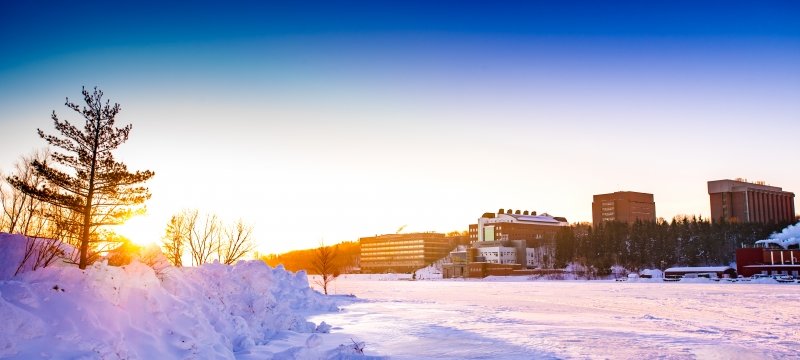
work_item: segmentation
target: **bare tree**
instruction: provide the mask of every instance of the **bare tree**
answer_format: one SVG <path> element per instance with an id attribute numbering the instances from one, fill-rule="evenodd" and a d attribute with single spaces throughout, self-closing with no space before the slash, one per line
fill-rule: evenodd
<path id="1" fill-rule="evenodd" d="M 191 223 L 192 224 L 189 242 L 193 265 L 201 265 L 207 263 L 211 260 L 211 256 L 217 252 L 219 246 L 220 232 L 219 218 L 214 214 L 205 214 L 202 226 L 198 221 L 198 211 L 194 210 Z"/>
<path id="2" fill-rule="evenodd" d="M 253 226 L 241 219 L 228 226 L 220 220 L 218 216 L 210 213 L 202 214 L 196 209 L 189 210 L 187 209 L 173 216 L 167 226 L 162 244 L 167 259 L 175 266 L 183 266 L 182 256 L 188 250 L 191 260 L 191 265 L 196 266 L 208 263 L 216 258 L 222 263 L 231 265 L 255 249 L 255 243 L 252 238 Z"/>
<path id="3" fill-rule="evenodd" d="M 337 254 L 337 248 L 334 246 L 325 246 L 324 242 L 320 242 L 320 246 L 314 251 L 314 259 L 312 262 L 313 269 L 320 278 L 314 282 L 323 288 L 324 294 L 328 295 L 328 285 L 340 275 L 339 267 L 336 260 Z"/>
<path id="4" fill-rule="evenodd" d="M 11 186 L 6 186 L 7 180 L 0 184 L 0 200 L 3 212 L 2 217 L 4 226 L 0 227 L 0 231 L 11 233 L 30 235 L 30 228 L 40 213 L 43 203 L 32 196 Z M 10 175 L 17 178 L 32 187 L 36 188 L 42 186 L 45 180 L 43 177 L 35 172 L 31 164 L 34 161 L 45 161 L 50 155 L 49 151 L 45 150 L 41 150 L 22 157 L 15 165 L 14 172 Z"/>
<path id="5" fill-rule="evenodd" d="M 85 122 L 82 129 L 65 120 L 60 120 L 54 111 L 51 117 L 55 128 L 63 137 L 48 135 L 38 128 L 38 134 L 49 144 L 61 149 L 50 156 L 53 162 L 35 160 L 31 162 L 34 172 L 45 179 L 46 185 L 36 188 L 17 176 L 8 177 L 8 181 L 15 188 L 37 199 L 83 215 L 78 218 L 81 229 L 79 240 L 79 268 L 84 269 L 90 262 L 91 242 L 99 238 L 98 229 L 104 226 L 120 224 L 136 212 L 144 209 L 139 207 L 151 196 L 148 189 L 138 185 L 148 180 L 155 174 L 151 171 L 130 172 L 125 164 L 115 160 L 112 151 L 128 140 L 131 124 L 121 128 L 115 128 L 115 119 L 121 108 L 119 104 L 112 104 L 103 98 L 103 92 L 95 88 L 93 92 L 83 89 L 82 93 L 85 107 L 68 101 L 65 105 L 82 116 Z M 66 171 L 52 167 L 53 163 L 60 164 Z"/>
<path id="6" fill-rule="evenodd" d="M 255 249 L 255 243 L 251 238 L 253 226 L 244 222 L 244 220 L 240 219 L 224 230 L 224 235 L 218 247 L 218 256 L 221 262 L 229 265 L 235 262 L 251 251 Z"/>
<path id="7" fill-rule="evenodd" d="M 162 246 L 164 250 L 164 254 L 169 261 L 173 266 L 180 267 L 182 266 L 182 258 L 186 247 L 189 242 L 189 238 L 191 234 L 191 229 L 187 227 L 190 220 L 180 214 L 178 215 L 173 215 L 168 223 L 165 235 L 162 241 Z"/>
<path id="8" fill-rule="evenodd" d="M 4 177 L 0 187 L 0 205 L 2 209 L 0 216 L 0 231 L 26 235 L 26 241 L 24 251 L 15 271 L 15 275 L 25 270 L 35 270 L 41 267 L 46 267 L 58 259 L 65 256 L 62 246 L 62 238 L 56 230 L 57 226 L 49 214 L 56 208 L 6 183 L 8 178 Z M 34 188 L 40 187 L 45 184 L 45 180 L 40 174 L 36 173 L 32 165 L 33 161 L 45 161 L 51 154 L 46 150 L 41 150 L 22 157 L 15 165 L 12 176 Z"/>

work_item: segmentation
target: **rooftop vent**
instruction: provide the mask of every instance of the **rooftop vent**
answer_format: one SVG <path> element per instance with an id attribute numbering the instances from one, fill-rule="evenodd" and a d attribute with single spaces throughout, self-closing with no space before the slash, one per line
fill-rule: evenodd
<path id="1" fill-rule="evenodd" d="M 529 215 L 529 211 L 525 210 L 523 213 L 523 215 Z"/>

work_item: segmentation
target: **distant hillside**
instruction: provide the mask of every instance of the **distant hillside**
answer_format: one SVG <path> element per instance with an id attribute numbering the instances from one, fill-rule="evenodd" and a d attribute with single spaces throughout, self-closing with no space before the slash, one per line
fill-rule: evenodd
<path id="1" fill-rule="evenodd" d="M 296 250 L 281 254 L 271 254 L 260 257 L 262 260 L 272 267 L 282 264 L 289 271 L 295 271 L 304 270 L 310 274 L 315 274 L 313 263 L 315 256 L 316 248 L 312 249 Z M 360 244 L 356 241 L 350 241 L 337 244 L 329 245 L 335 248 L 336 258 L 341 273 L 350 273 L 354 269 L 359 267 L 360 251 Z"/>

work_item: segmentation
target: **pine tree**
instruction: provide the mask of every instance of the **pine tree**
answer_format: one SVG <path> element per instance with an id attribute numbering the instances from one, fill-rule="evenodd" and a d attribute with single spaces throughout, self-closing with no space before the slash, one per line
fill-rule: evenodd
<path id="1" fill-rule="evenodd" d="M 48 144 L 61 149 L 52 153 L 51 160 L 67 170 L 57 169 L 47 161 L 34 160 L 31 164 L 37 174 L 45 178 L 45 185 L 38 187 L 32 186 L 16 176 L 7 179 L 12 186 L 38 199 L 77 214 L 80 227 L 79 242 L 79 268 L 84 269 L 88 264 L 91 238 L 95 237 L 98 227 L 121 224 L 136 212 L 143 211 L 142 205 L 150 196 L 148 189 L 139 185 L 152 177 L 154 173 L 150 170 L 129 172 L 126 165 L 114 159 L 112 151 L 127 141 L 132 125 L 115 128 L 115 118 L 122 108 L 116 103 L 112 105 L 108 100 L 103 101 L 103 92 L 96 88 L 91 93 L 83 87 L 84 107 L 66 100 L 65 105 L 82 116 L 85 121 L 82 129 L 65 120 L 60 120 L 54 110 L 51 117 L 56 130 L 61 133 L 61 137 L 46 134 L 39 128 L 38 133 Z"/>

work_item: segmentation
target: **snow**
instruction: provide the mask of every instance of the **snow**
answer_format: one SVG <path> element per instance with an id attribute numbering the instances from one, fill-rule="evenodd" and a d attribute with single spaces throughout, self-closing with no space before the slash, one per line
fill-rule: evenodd
<path id="1" fill-rule="evenodd" d="M 232 266 L 213 264 L 192 268 L 164 267 L 162 258 L 149 266 L 137 261 L 120 268 L 99 262 L 84 270 L 62 264 L 0 280 L 0 358 L 113 359 L 429 359 L 561 359 L 566 358 L 763 359 L 796 357 L 800 336 L 800 323 L 796 315 L 796 303 L 800 295 L 800 284 L 779 284 L 772 279 L 737 282 L 690 281 L 664 282 L 659 278 L 627 281 L 533 281 L 528 277 L 493 277 L 485 279 L 436 279 L 436 266 L 417 272 L 417 282 L 408 274 L 342 275 L 331 284 L 332 296 L 325 296 L 310 288 L 306 273 L 268 267 L 261 261 L 242 261 Z M 0 236 L 0 274 L 17 265 L 10 256 L 24 239 L 16 236 Z"/>
<path id="2" fill-rule="evenodd" d="M 23 258 L 27 247 L 30 246 L 32 252 L 20 271 L 29 271 L 33 269 L 38 254 L 37 245 L 43 245 L 48 239 L 30 238 L 0 232 L 0 260 L 0 280 L 7 280 L 14 276 L 18 266 Z M 65 255 L 71 255 L 72 249 L 67 245 L 59 246 Z M 63 266 L 64 264 L 60 261 L 54 261 L 52 266 Z"/>
<path id="3" fill-rule="evenodd" d="M 350 275 L 335 281 L 338 293 L 354 294 L 357 298 L 340 298 L 341 312 L 316 315 L 309 319 L 334 324 L 333 332 L 366 342 L 366 354 L 387 355 L 392 359 L 552 359 L 593 358 L 633 359 L 652 358 L 677 359 L 763 359 L 796 357 L 800 334 L 800 323 L 796 315 L 796 302 L 800 295 L 800 285 L 748 282 L 665 282 L 660 279 L 638 279 L 632 282 L 598 281 L 526 281 L 526 277 L 493 277 L 490 281 L 465 279 L 422 281 L 388 281 Z"/>
<path id="4" fill-rule="evenodd" d="M 731 270 L 731 267 L 723 266 L 718 266 L 716 267 L 675 267 L 666 269 L 665 272 L 723 272 L 727 270 Z"/>
<path id="5" fill-rule="evenodd" d="M 194 268 L 154 267 L 135 261 L 119 268 L 99 262 L 84 270 L 69 266 L 50 267 L 26 272 L 0 282 L 0 358 L 171 359 L 292 359 L 363 358 L 356 343 L 329 333 L 332 327 L 322 322 L 318 325 L 306 320 L 309 315 L 336 310 L 334 297 L 326 297 L 310 288 L 305 272 L 291 273 L 280 267 L 272 269 L 260 261 L 241 261 L 233 266 L 210 264 Z M 18 262 L 9 256 L 25 244 L 25 237 L 7 235 L 0 238 L 0 254 L 5 254 L 0 267 L 0 273 L 14 272 Z"/>

